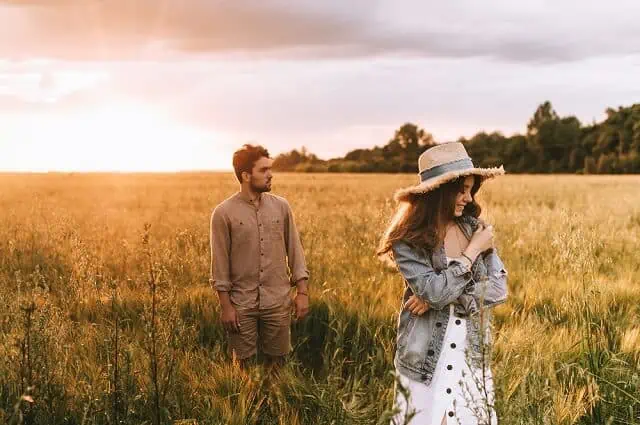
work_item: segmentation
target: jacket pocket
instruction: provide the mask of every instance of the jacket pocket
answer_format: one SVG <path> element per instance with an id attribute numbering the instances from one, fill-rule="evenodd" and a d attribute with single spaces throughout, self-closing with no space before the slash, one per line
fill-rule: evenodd
<path id="1" fill-rule="evenodd" d="M 416 316 L 405 310 L 401 313 L 399 331 L 397 341 L 398 350 L 399 350 L 405 347 L 415 324 Z"/>
<path id="2" fill-rule="evenodd" d="M 432 337 L 432 328 L 431 324 L 432 315 L 428 312 L 421 316 L 415 316 L 410 314 L 407 324 L 400 336 L 398 342 L 398 351 L 397 356 L 399 361 L 405 365 L 416 370 L 421 368 L 428 350 L 429 343 Z"/>

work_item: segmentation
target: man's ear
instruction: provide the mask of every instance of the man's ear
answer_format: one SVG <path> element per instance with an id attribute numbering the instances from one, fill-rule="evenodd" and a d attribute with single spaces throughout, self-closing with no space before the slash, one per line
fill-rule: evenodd
<path id="1" fill-rule="evenodd" d="M 250 181 L 251 174 L 246 171 L 241 173 L 242 181 L 245 182 L 245 181 L 248 182 Z"/>

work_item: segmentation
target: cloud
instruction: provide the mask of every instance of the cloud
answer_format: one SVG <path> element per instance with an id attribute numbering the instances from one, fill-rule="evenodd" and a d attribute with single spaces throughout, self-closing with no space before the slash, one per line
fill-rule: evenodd
<path id="1" fill-rule="evenodd" d="M 10 32 L 20 32 L 23 36 L 20 43 L 10 42 L 6 36 L 0 48 L 12 56 L 50 55 L 63 58 L 108 59 L 147 58 L 151 59 L 182 52 L 195 53 L 215 53 L 231 51 L 268 51 L 293 48 L 334 45 L 357 38 L 358 27 L 352 24 L 350 18 L 329 17 L 290 7 L 278 2 L 227 2 L 207 0 L 57 0 L 31 0 L 27 5 L 3 11 L 19 17 L 20 23 L 4 31 L 8 36 Z"/>
<path id="2" fill-rule="evenodd" d="M 177 59 L 185 56 L 241 52 L 253 56 L 281 57 L 302 59 L 377 56 L 450 57 L 490 57 L 505 61 L 522 62 L 556 62 L 577 60 L 596 56 L 633 54 L 640 51 L 640 28 L 633 17 L 640 15 L 640 3 L 626 0 L 597 4 L 587 4 L 573 0 L 551 3 L 540 0 L 525 3 L 502 0 L 483 2 L 468 0 L 441 3 L 417 1 L 408 2 L 355 0 L 350 2 L 328 1 L 240 0 L 233 2 L 217 0 L 28 0 L 0 0 L 0 21 L 9 23 L 0 30 L 0 53 L 12 57 L 50 56 L 73 59 Z"/>
<path id="3" fill-rule="evenodd" d="M 109 80 L 109 73 L 94 67 L 90 68 L 79 66 L 65 66 L 58 63 L 53 64 L 46 61 L 28 61 L 26 62 L 6 62 L 0 63 L 0 113 L 32 112 L 57 110 L 77 107 L 81 108 L 93 103 L 103 103 L 109 93 L 104 90 Z"/>

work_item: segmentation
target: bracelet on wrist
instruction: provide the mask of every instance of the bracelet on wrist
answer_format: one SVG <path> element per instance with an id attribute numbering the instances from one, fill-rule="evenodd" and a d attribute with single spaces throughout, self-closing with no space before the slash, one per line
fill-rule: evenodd
<path id="1" fill-rule="evenodd" d="M 308 297 L 308 293 L 304 292 L 302 292 L 298 291 L 297 294 L 298 295 L 304 295 Z"/>
<path id="2" fill-rule="evenodd" d="M 473 260 L 467 255 L 463 252 L 462 251 L 461 256 L 462 256 L 468 260 L 469 260 L 470 266 L 470 268 L 473 264 Z"/>

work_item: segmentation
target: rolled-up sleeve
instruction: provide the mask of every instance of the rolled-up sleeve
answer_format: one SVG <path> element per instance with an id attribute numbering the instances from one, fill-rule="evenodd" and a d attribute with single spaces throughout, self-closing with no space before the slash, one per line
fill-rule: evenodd
<path id="1" fill-rule="evenodd" d="M 285 238 L 288 264 L 291 275 L 291 284 L 294 284 L 300 280 L 309 278 L 309 272 L 306 265 L 305 257 L 299 233 L 298 232 L 290 205 L 285 201 Z"/>
<path id="2" fill-rule="evenodd" d="M 483 305 L 486 307 L 493 307 L 506 301 L 508 295 L 507 278 L 508 274 L 502 261 L 498 255 L 497 250 L 494 249 L 482 258 L 487 270 L 487 275 L 488 279 L 480 284 L 477 282 L 475 290 L 476 297 L 483 299 Z"/>
<path id="3" fill-rule="evenodd" d="M 229 228 L 228 224 L 223 212 L 218 207 L 212 212 L 210 231 L 211 260 L 210 281 L 215 289 L 221 292 L 230 292 L 232 285 L 230 278 L 230 246 L 231 242 Z"/>
<path id="4" fill-rule="evenodd" d="M 468 266 L 460 261 L 453 259 L 447 268 L 437 273 L 430 263 L 424 256 L 420 255 L 406 243 L 401 241 L 393 244 L 392 248 L 395 261 L 399 270 L 415 296 L 428 303 L 432 308 L 439 310 L 456 301 L 463 292 L 472 279 L 471 271 Z"/>

